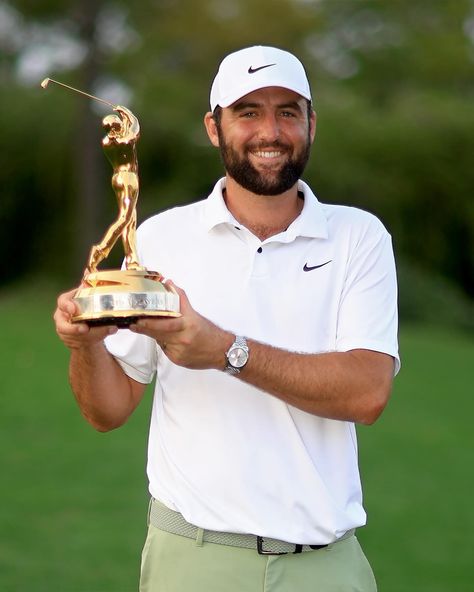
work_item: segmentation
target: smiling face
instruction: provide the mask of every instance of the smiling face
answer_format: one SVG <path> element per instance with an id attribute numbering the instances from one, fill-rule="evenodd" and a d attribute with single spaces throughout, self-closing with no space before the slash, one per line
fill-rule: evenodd
<path id="1" fill-rule="evenodd" d="M 278 87 L 271 87 L 254 91 L 221 111 L 220 121 L 216 121 L 208 114 L 205 121 L 208 133 L 212 143 L 220 148 L 222 158 L 228 175 L 244 188 L 258 195 L 279 195 L 292 188 L 300 177 L 307 163 L 315 131 L 315 115 L 304 98 L 292 91 Z"/>

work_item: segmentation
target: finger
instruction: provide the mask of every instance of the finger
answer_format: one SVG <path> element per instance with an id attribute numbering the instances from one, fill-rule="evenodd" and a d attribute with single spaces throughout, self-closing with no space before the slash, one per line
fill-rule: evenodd
<path id="1" fill-rule="evenodd" d="M 166 280 L 165 284 L 170 286 L 176 291 L 179 296 L 180 304 L 180 311 L 182 315 L 184 315 L 189 312 L 193 310 L 186 293 L 183 289 L 178 286 L 171 280 Z"/>
<path id="2" fill-rule="evenodd" d="M 78 335 L 85 334 L 89 332 L 89 328 L 87 324 L 83 323 L 72 323 L 70 314 L 58 308 L 55 312 L 53 316 L 54 321 L 56 326 L 56 330 L 59 335 Z"/>
<path id="3" fill-rule="evenodd" d="M 85 323 L 66 323 L 57 327 L 57 331 L 60 338 L 68 347 L 78 348 L 101 342 L 107 337 L 117 332 L 118 328 L 115 326 L 90 327 Z"/>
<path id="4" fill-rule="evenodd" d="M 108 336 L 117 333 L 119 327 L 115 326 L 106 326 L 90 327 L 86 325 L 88 330 L 87 332 L 90 340 L 94 341 L 100 341 L 104 339 Z M 83 323 L 80 324 L 83 325 Z"/>
<path id="5" fill-rule="evenodd" d="M 57 303 L 57 307 L 53 315 L 53 319 L 55 323 L 57 332 L 59 334 L 77 334 L 88 332 L 88 326 L 82 323 L 76 324 L 72 324 L 72 319 L 79 311 L 77 305 L 73 300 L 76 290 L 74 289 L 59 295 Z"/>
<path id="6" fill-rule="evenodd" d="M 67 313 L 72 316 L 78 313 L 78 307 L 73 299 L 78 289 L 76 288 L 62 294 L 58 298 L 57 303 L 57 307 L 61 310 Z"/>
<path id="7" fill-rule="evenodd" d="M 137 322 L 130 325 L 129 329 L 134 332 L 148 335 L 159 341 L 173 334 L 180 332 L 183 328 L 183 318 L 181 317 L 172 318 L 166 317 L 146 317 L 135 321 Z"/>

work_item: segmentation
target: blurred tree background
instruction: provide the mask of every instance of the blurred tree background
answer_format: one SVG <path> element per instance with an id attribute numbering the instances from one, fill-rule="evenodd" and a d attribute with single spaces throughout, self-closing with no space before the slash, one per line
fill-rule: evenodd
<path id="1" fill-rule="evenodd" d="M 208 106 L 208 88 L 221 58 L 230 51 L 250 44 L 273 44 L 298 54 L 308 70 L 318 115 L 318 132 L 311 162 L 305 176 L 323 202 L 344 203 L 368 209 L 381 218 L 393 235 L 399 270 L 402 319 L 444 322 L 472 329 L 474 286 L 474 168 L 471 163 L 474 152 L 473 68 L 474 60 L 474 2 L 470 0 L 217 0 L 142 0 L 133 4 L 122 0 L 0 0 L 1 167 L 0 172 L 0 286 L 31 276 L 53 278 L 66 287 L 78 282 L 89 248 L 116 216 L 116 204 L 110 185 L 110 170 L 100 148 L 102 107 L 58 87 L 39 88 L 46 75 L 132 109 L 141 121 L 142 135 L 139 147 L 141 190 L 138 212 L 140 221 L 160 209 L 204 197 L 223 170 L 217 154 L 207 142 L 201 119 Z"/>

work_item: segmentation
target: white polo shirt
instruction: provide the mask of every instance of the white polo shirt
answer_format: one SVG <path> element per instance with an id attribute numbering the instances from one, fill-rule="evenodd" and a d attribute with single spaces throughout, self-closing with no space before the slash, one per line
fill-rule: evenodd
<path id="1" fill-rule="evenodd" d="M 187 521 L 205 529 L 255 534 L 301 544 L 326 544 L 365 522 L 358 466 L 355 428 L 352 423 L 321 418 L 300 410 L 252 386 L 217 370 L 188 370 L 171 363 L 152 339 L 123 330 L 105 340 L 108 348 L 131 378 L 146 384 L 157 374 L 149 438 L 147 470 L 151 495 L 182 514 Z M 356 208 L 320 204 L 305 182 L 298 185 L 305 198 L 300 216 L 283 232 L 262 242 L 236 221 L 226 207 L 221 193 L 226 181 L 222 178 L 206 200 L 167 211 L 146 221 L 138 230 L 137 240 L 140 262 L 150 270 L 158 270 L 185 290 L 193 308 L 226 330 L 292 351 L 315 353 L 363 348 L 388 353 L 398 361 L 397 334 L 396 276 L 390 236 L 377 218 Z"/>

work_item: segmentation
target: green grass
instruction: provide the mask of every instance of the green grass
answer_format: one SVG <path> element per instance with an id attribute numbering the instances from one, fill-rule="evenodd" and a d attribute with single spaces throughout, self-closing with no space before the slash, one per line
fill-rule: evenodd
<path id="1" fill-rule="evenodd" d="M 372 427 L 359 429 L 360 454 L 366 506 L 369 516 L 368 527 L 360 531 L 360 538 L 375 569 L 381 592 L 467 592 L 472 589 L 473 581 L 474 518 L 471 499 L 474 486 L 472 420 L 474 408 L 474 394 L 472 375 L 474 363 L 474 341 L 464 335 L 426 328 L 404 327 L 401 334 L 402 370 L 396 380 L 391 402 L 380 420 Z"/>
<path id="2" fill-rule="evenodd" d="M 52 291 L 38 288 L 38 296 L 28 298 L 23 288 L 0 295 L 0 309 L 2 314 L 0 424 L 0 591 L 7 592 L 131 592 L 136 590 L 147 503 L 145 473 L 145 453 L 151 392 L 126 426 L 108 434 L 97 434 L 81 417 L 67 384 L 67 352 L 55 335 L 51 315 L 55 301 Z M 474 535 L 471 493 L 473 488 L 471 419 L 474 403 L 471 374 L 474 360 L 474 341 L 466 336 L 433 329 L 405 327 L 401 335 L 403 369 L 396 381 L 392 401 L 377 425 L 359 429 L 361 465 L 369 523 L 358 534 L 376 572 L 380 592 L 467 592 L 472 588 Z"/>
<path id="3" fill-rule="evenodd" d="M 38 298 L 26 298 L 22 291 L 16 299 L 10 294 L 0 299 L 2 318 L 2 354 L 0 358 L 1 391 L 0 402 L 0 464 L 2 471 L 0 490 L 0 591 L 5 592 L 127 592 L 136 590 L 141 548 L 145 533 L 147 497 L 145 475 L 145 454 L 150 396 L 123 429 L 106 434 L 98 434 L 83 420 L 69 388 L 67 377 L 68 352 L 56 337 L 51 317 L 55 298 L 40 293 Z"/>

